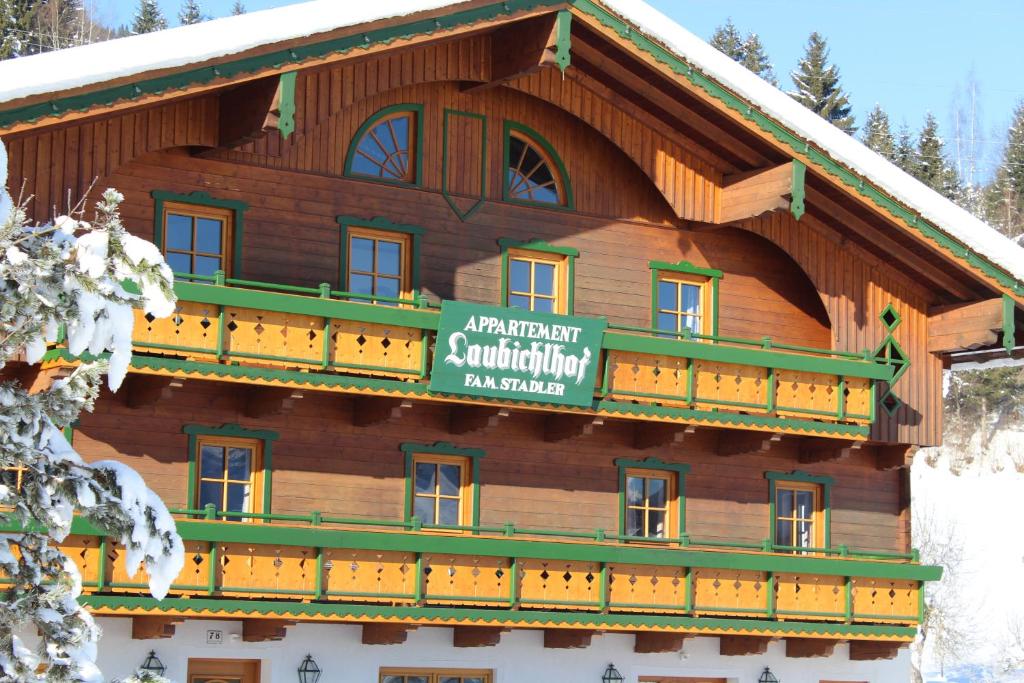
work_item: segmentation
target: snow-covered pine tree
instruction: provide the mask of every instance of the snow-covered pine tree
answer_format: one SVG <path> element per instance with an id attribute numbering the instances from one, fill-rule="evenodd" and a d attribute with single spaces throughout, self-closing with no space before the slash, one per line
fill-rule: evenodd
<path id="1" fill-rule="evenodd" d="M 896 137 L 896 143 L 894 157 L 894 163 L 902 170 L 908 173 L 912 173 L 916 162 L 916 151 L 912 134 L 908 125 L 903 122 Z"/>
<path id="2" fill-rule="evenodd" d="M 240 0 L 236 0 L 232 6 L 231 10 L 231 14 L 235 16 L 247 13 L 246 12 L 246 8 L 244 4 Z"/>
<path id="3" fill-rule="evenodd" d="M 1024 101 L 1015 109 L 1007 137 L 1006 146 L 992 182 L 986 189 L 984 200 L 986 218 L 1006 235 L 1012 238 L 1019 238 L 1024 232 Z"/>
<path id="4" fill-rule="evenodd" d="M 31 53 L 34 44 L 39 41 L 32 36 L 33 18 L 40 0 L 0 0 L 0 60 L 21 56 Z"/>
<path id="5" fill-rule="evenodd" d="M 156 0 L 139 0 L 139 4 L 136 11 L 131 28 L 134 34 L 142 34 L 166 29 L 168 25 L 166 19 L 162 13 Z"/>
<path id="6" fill-rule="evenodd" d="M 778 85 L 773 66 L 757 33 L 749 33 L 742 44 L 743 58 L 740 62 L 748 69 L 772 85 Z"/>
<path id="7" fill-rule="evenodd" d="M 862 140 L 866 146 L 890 161 L 895 161 L 897 157 L 897 144 L 892 132 L 889 117 L 879 104 L 876 104 L 870 113 L 862 130 Z"/>
<path id="8" fill-rule="evenodd" d="M 911 173 L 922 182 L 949 199 L 956 201 L 960 195 L 961 184 L 955 170 L 947 159 L 944 141 L 939 134 L 938 122 L 935 116 L 929 112 L 926 116 L 924 125 L 918 137 L 915 158 Z"/>
<path id="9" fill-rule="evenodd" d="M 724 54 L 736 61 L 740 62 L 744 59 L 745 55 L 743 48 L 743 39 L 737 28 L 733 23 L 731 18 L 728 18 L 725 24 L 718 26 L 709 41 L 710 44 Z"/>
<path id="10" fill-rule="evenodd" d="M 118 462 L 85 463 L 60 431 L 93 405 L 105 371 L 109 388 L 116 391 L 126 374 L 130 357 L 134 307 L 161 318 L 173 313 L 172 274 L 156 246 L 126 232 L 117 210 L 122 197 L 114 190 L 104 191 L 92 226 L 76 217 L 61 216 L 51 225 L 29 225 L 23 206 L 16 206 L 6 190 L 8 162 L 4 145 L 0 142 L 0 535 L 0 574 L 6 578 L 0 607 L 0 681 L 101 683 L 103 679 L 95 664 L 98 627 L 77 600 L 83 586 L 76 565 L 55 546 L 69 533 L 73 516 L 77 514 L 125 546 L 126 569 L 133 575 L 141 563 L 146 568 L 151 594 L 161 600 L 184 564 L 183 545 L 166 507 L 133 470 Z M 109 359 L 85 361 L 65 378 L 54 380 L 48 387 L 30 394 L 13 373 L 2 374 L 7 364 L 16 361 L 22 369 L 40 361 L 62 326 L 69 355 Z M 26 636 L 39 645 L 32 649 L 21 639 Z"/>
<path id="11" fill-rule="evenodd" d="M 848 96 L 843 90 L 840 81 L 840 74 L 837 66 L 829 63 L 830 52 L 825 38 L 815 31 L 808 39 L 804 56 L 791 76 L 795 89 L 789 94 L 806 107 L 845 132 L 852 134 L 856 131 L 855 122 Z"/>
<path id="12" fill-rule="evenodd" d="M 189 25 L 199 23 L 207 19 L 203 15 L 199 0 L 184 0 L 179 13 L 178 18 L 181 25 Z"/>

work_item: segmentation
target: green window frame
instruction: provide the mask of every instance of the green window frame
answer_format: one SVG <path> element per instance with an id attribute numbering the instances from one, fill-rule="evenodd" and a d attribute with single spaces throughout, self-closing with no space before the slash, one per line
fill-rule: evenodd
<path id="1" fill-rule="evenodd" d="M 464 459 L 468 470 L 465 474 L 465 482 L 469 489 L 468 500 L 470 507 L 468 518 L 473 529 L 480 526 L 480 474 L 479 459 L 486 455 L 483 449 L 458 447 L 449 442 L 436 442 L 432 444 L 409 442 L 399 444 L 404 456 L 405 487 L 404 496 L 404 522 L 412 522 L 414 515 L 414 466 L 417 456 L 436 456 Z M 443 528 L 447 525 L 431 525 L 431 527 Z"/>
<path id="2" fill-rule="evenodd" d="M 553 146 L 535 130 L 521 123 L 505 120 L 503 130 L 502 183 L 502 201 L 528 206 L 570 210 L 575 210 L 575 204 L 571 181 L 567 168 Z M 557 175 L 556 184 L 561 190 L 560 202 L 554 203 L 512 197 L 508 171 L 512 163 L 510 146 L 513 136 L 522 139 L 536 147 L 548 164 L 553 175 Z"/>
<path id="3" fill-rule="evenodd" d="M 696 283 L 704 282 L 701 300 L 702 316 L 709 317 L 708 334 L 701 332 L 702 335 L 717 337 L 719 333 L 719 283 L 724 273 L 717 269 L 698 267 L 687 261 L 672 263 L 660 261 L 649 261 L 651 272 L 651 329 L 660 329 L 658 324 L 659 302 L 659 281 L 664 278 L 671 279 L 673 275 L 680 276 L 680 280 L 690 280 Z M 686 338 L 688 331 L 675 332 L 665 330 L 670 334 L 679 334 Z"/>
<path id="4" fill-rule="evenodd" d="M 614 463 L 618 469 L 618 494 L 619 526 L 618 535 L 620 540 L 635 541 L 676 541 L 685 546 L 686 541 L 686 504 L 685 485 L 686 475 L 690 470 L 690 465 L 683 463 L 667 463 L 657 458 L 652 457 L 642 460 L 635 460 L 624 458 L 615 459 Z M 627 476 L 631 473 L 641 473 L 646 471 L 653 475 L 666 474 L 674 478 L 669 510 L 675 509 L 676 519 L 674 525 L 670 517 L 668 533 L 663 537 L 631 536 L 627 535 Z M 672 530 L 676 531 L 676 535 L 670 535 Z"/>
<path id="5" fill-rule="evenodd" d="M 813 475 L 802 471 L 782 472 L 769 471 L 764 474 L 769 483 L 769 540 L 773 549 L 777 546 L 776 531 L 776 499 L 778 483 L 811 484 L 820 487 L 821 495 L 821 508 L 823 550 L 832 550 L 831 533 L 831 490 L 834 483 L 834 478 L 826 475 Z"/>
<path id="6" fill-rule="evenodd" d="M 508 307 L 510 288 L 509 276 L 510 262 L 514 252 L 535 253 L 542 255 L 554 256 L 563 259 L 564 265 L 563 271 L 565 282 L 556 284 L 555 291 L 564 297 L 564 311 L 554 311 L 568 316 L 574 314 L 575 259 L 579 256 L 579 251 L 571 247 L 557 246 L 541 240 L 534 240 L 522 241 L 505 238 L 500 238 L 498 242 L 501 252 L 501 306 Z"/>
<path id="7" fill-rule="evenodd" d="M 418 187 L 422 186 L 423 166 L 424 108 L 422 104 L 402 103 L 383 108 L 367 118 L 354 134 L 347 150 L 344 171 L 345 177 L 408 187 Z M 411 178 L 388 178 L 359 173 L 353 170 L 353 165 L 357 157 L 359 147 L 364 137 L 372 131 L 378 123 L 405 115 L 411 116 L 413 129 L 410 134 L 410 147 L 408 151 L 412 158 L 410 168 Z"/>
<path id="8" fill-rule="evenodd" d="M 242 273 L 242 263 L 244 228 L 244 213 L 249 207 L 247 203 L 241 201 L 216 198 L 207 193 L 198 191 L 187 194 L 183 194 L 162 190 L 153 190 L 150 194 L 154 201 L 154 214 L 153 241 L 163 254 L 167 250 L 164 242 L 166 205 L 173 204 L 196 206 L 199 211 L 204 208 L 224 211 L 232 213 L 230 243 L 224 245 L 224 256 L 228 266 L 224 270 L 226 277 L 240 277 Z M 186 279 L 212 283 L 213 278 L 193 276 Z"/>
<path id="9" fill-rule="evenodd" d="M 369 219 L 343 215 L 335 217 L 340 229 L 338 286 L 339 291 L 347 291 L 349 272 L 349 243 L 350 233 L 355 229 L 364 229 L 369 232 L 392 233 L 408 245 L 408 253 L 406 257 L 408 274 L 406 287 L 411 301 L 418 302 L 420 294 L 420 261 L 421 239 L 425 229 L 419 226 L 394 223 L 382 217 L 376 217 Z"/>
<path id="10" fill-rule="evenodd" d="M 269 430 L 252 430 L 233 423 L 216 426 L 189 424 L 183 426 L 182 431 L 188 435 L 188 457 L 187 508 L 191 508 L 197 498 L 199 479 L 199 443 L 205 438 L 244 439 L 261 442 L 260 455 L 260 469 L 263 473 L 258 475 L 260 488 L 260 514 L 270 514 L 272 507 L 272 443 L 280 438 L 278 432 Z"/>

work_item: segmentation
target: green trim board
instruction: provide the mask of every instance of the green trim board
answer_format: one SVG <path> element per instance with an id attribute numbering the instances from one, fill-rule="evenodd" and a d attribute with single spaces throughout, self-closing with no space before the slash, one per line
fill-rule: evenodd
<path id="1" fill-rule="evenodd" d="M 502 180 L 502 201 L 522 205 L 549 208 L 571 210 L 575 210 L 575 203 L 571 180 L 567 168 L 555 149 L 547 140 L 536 131 L 526 125 L 505 119 L 503 129 L 503 150 L 501 176 Z M 510 140 L 513 133 L 517 133 L 522 137 L 539 146 L 555 164 L 553 171 L 559 174 L 564 194 L 563 203 L 557 204 L 511 198 L 509 191 Z"/>
<path id="2" fill-rule="evenodd" d="M 674 263 L 652 260 L 648 265 L 652 272 L 651 287 L 651 326 L 657 329 L 658 311 L 658 283 L 661 272 L 672 272 L 698 276 L 707 278 L 711 288 L 710 296 L 711 304 L 711 336 L 717 336 L 719 332 L 719 283 L 724 274 L 721 270 L 696 266 L 685 260 Z"/>
<path id="3" fill-rule="evenodd" d="M 278 93 L 278 129 L 283 139 L 287 140 L 295 129 L 295 115 L 296 111 L 295 94 L 297 75 L 296 70 L 280 74 Z"/>
<path id="4" fill-rule="evenodd" d="M 501 287 L 500 291 L 501 301 L 499 305 L 508 307 L 509 279 L 509 250 L 513 249 L 565 256 L 566 264 L 566 315 L 574 315 L 575 291 L 575 260 L 579 255 L 579 250 L 571 247 L 554 245 L 542 240 L 534 239 L 523 241 L 507 238 L 499 238 L 497 242 L 501 250 Z"/>
<path id="5" fill-rule="evenodd" d="M 476 113 L 445 108 L 443 115 L 442 150 L 441 193 L 452 210 L 461 221 L 466 221 L 482 207 L 486 201 L 488 180 L 488 121 L 485 115 Z M 469 209 L 464 211 L 457 205 L 449 191 L 448 182 L 449 158 L 449 118 L 458 116 L 474 119 L 481 121 L 481 138 L 480 142 L 481 158 L 480 181 L 480 193 L 478 198 Z"/>
<path id="6" fill-rule="evenodd" d="M 418 187 L 422 185 L 423 167 L 424 108 L 422 104 L 416 103 L 402 103 L 385 107 L 368 117 L 355 132 L 347 149 L 344 168 L 344 176 L 358 179 L 410 187 Z M 379 120 L 401 112 L 408 112 L 414 114 L 414 137 L 410 142 L 412 146 L 411 152 L 413 159 L 413 182 L 396 179 L 381 178 L 354 172 L 352 168 L 357 148 L 365 135 Z"/>
<path id="7" fill-rule="evenodd" d="M 458 447 L 451 443 L 438 441 L 431 444 L 408 442 L 400 443 L 400 450 L 404 453 L 405 481 L 404 510 L 403 518 L 406 522 L 413 520 L 413 479 L 414 475 L 413 466 L 414 456 L 421 454 L 448 455 L 467 458 L 469 463 L 470 473 L 472 526 L 479 526 L 480 510 L 480 470 L 479 459 L 485 457 L 485 451 L 477 448 Z"/>
<path id="8" fill-rule="evenodd" d="M 572 13 L 568 9 L 558 10 L 556 15 L 555 30 L 556 38 L 554 48 L 554 60 L 557 67 L 564 76 L 566 70 L 571 64 L 571 29 Z"/>
<path id="9" fill-rule="evenodd" d="M 679 518 L 678 523 L 678 537 L 682 540 L 686 535 L 686 511 L 685 476 L 690 470 L 690 465 L 681 463 L 667 463 L 655 457 L 650 457 L 643 460 L 635 460 L 624 458 L 618 458 L 613 461 L 618 470 L 619 536 L 627 536 L 626 525 L 626 470 L 631 469 L 661 471 L 674 473 L 676 477 L 676 493 L 675 500 Z"/>
<path id="10" fill-rule="evenodd" d="M 385 232 L 392 232 L 410 236 L 409 273 L 409 286 L 413 299 L 418 299 L 420 286 L 421 248 L 421 238 L 426 230 L 420 226 L 395 223 L 383 217 L 378 216 L 368 219 L 347 215 L 340 215 L 335 217 L 340 229 L 338 288 L 343 291 L 347 291 L 348 240 L 349 230 L 354 227 L 360 227 Z"/>
<path id="11" fill-rule="evenodd" d="M 161 190 L 153 190 L 150 194 L 154 201 L 154 215 L 153 242 L 163 253 L 164 249 L 163 239 L 164 235 L 163 219 L 164 215 L 164 203 L 171 202 L 224 209 L 233 211 L 231 267 L 233 274 L 240 274 L 242 270 L 243 241 L 244 231 L 244 214 L 249 205 L 241 201 L 216 198 L 205 192 L 198 191 L 187 194 L 182 194 Z"/>
<path id="12" fill-rule="evenodd" d="M 1011 354 L 1016 344 L 1016 323 L 1015 319 L 1016 307 L 1012 298 L 1003 293 L 1002 298 L 1002 345 L 1007 354 Z"/>
<path id="13" fill-rule="evenodd" d="M 272 509 L 272 443 L 279 438 L 278 432 L 269 430 L 257 430 L 249 429 L 233 423 L 227 423 L 218 427 L 195 424 L 185 424 L 181 430 L 188 435 L 188 464 L 187 499 L 191 505 L 195 505 L 198 479 L 198 437 L 207 436 L 251 439 L 261 441 L 262 469 L 262 514 L 270 514 Z"/>
<path id="14" fill-rule="evenodd" d="M 823 530 L 824 548 L 831 550 L 831 489 L 834 483 L 834 477 L 822 475 L 813 475 L 802 471 L 782 472 L 768 471 L 764 476 L 769 482 L 769 506 L 770 542 L 772 546 L 776 546 L 776 482 L 792 482 L 816 484 L 820 486 L 822 491 Z"/>
<path id="15" fill-rule="evenodd" d="M 792 162 L 791 195 L 790 211 L 796 221 L 800 221 L 806 210 L 806 187 L 805 183 L 806 175 L 806 165 L 795 158 Z"/>

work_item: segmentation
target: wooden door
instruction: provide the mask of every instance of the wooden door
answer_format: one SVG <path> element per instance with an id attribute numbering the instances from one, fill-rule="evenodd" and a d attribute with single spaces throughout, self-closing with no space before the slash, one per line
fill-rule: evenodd
<path id="1" fill-rule="evenodd" d="M 260 677 L 260 660 L 193 659 L 189 659 L 187 683 L 259 683 Z"/>
<path id="2" fill-rule="evenodd" d="M 727 679 L 723 678 L 693 677 L 661 677 L 656 676 L 652 677 L 639 677 L 639 683 L 727 683 Z"/>

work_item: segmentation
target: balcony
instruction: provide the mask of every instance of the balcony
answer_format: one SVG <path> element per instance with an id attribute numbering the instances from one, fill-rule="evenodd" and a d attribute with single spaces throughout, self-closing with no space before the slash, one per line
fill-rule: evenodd
<path id="1" fill-rule="evenodd" d="M 219 275 L 208 282 L 176 282 L 179 304 L 173 317 L 155 320 L 138 313 L 134 334 L 136 372 L 166 375 L 194 375 L 230 381 L 441 401 L 502 404 L 502 400 L 461 397 L 429 390 L 432 347 L 441 314 L 423 301 L 375 298 L 377 305 L 359 295 L 331 290 L 327 284 L 315 289 L 227 279 Z M 577 412 L 635 419 L 670 421 L 861 439 L 866 438 L 875 414 L 876 382 L 891 380 L 894 368 L 868 355 L 773 344 L 768 337 L 758 341 L 696 335 L 672 335 L 656 330 L 610 325 L 603 336 L 593 406 L 580 409 L 559 406 L 559 412 Z M 539 405 L 504 401 L 531 409 Z"/>
<path id="2" fill-rule="evenodd" d="M 186 546 L 186 564 L 166 599 L 159 603 L 147 596 L 144 575 L 128 579 L 120 546 L 78 519 L 63 546 L 82 572 L 86 604 L 99 614 L 161 614 L 167 616 L 256 617 L 349 622 L 379 620 L 446 625 L 475 622 L 507 627 L 575 626 L 613 630 L 675 630 L 680 632 L 846 637 L 862 640 L 909 641 L 921 617 L 923 581 L 939 579 L 941 568 L 920 566 L 914 556 L 853 552 L 845 548 L 814 550 L 812 554 L 793 554 L 765 543 L 710 543 L 688 538 L 644 542 L 609 535 L 521 529 L 514 526 L 461 528 L 461 533 L 422 528 L 419 523 L 327 518 L 317 513 L 308 516 L 251 514 L 248 522 L 221 522 L 211 509 L 175 511 L 190 516 L 177 524 Z"/>

